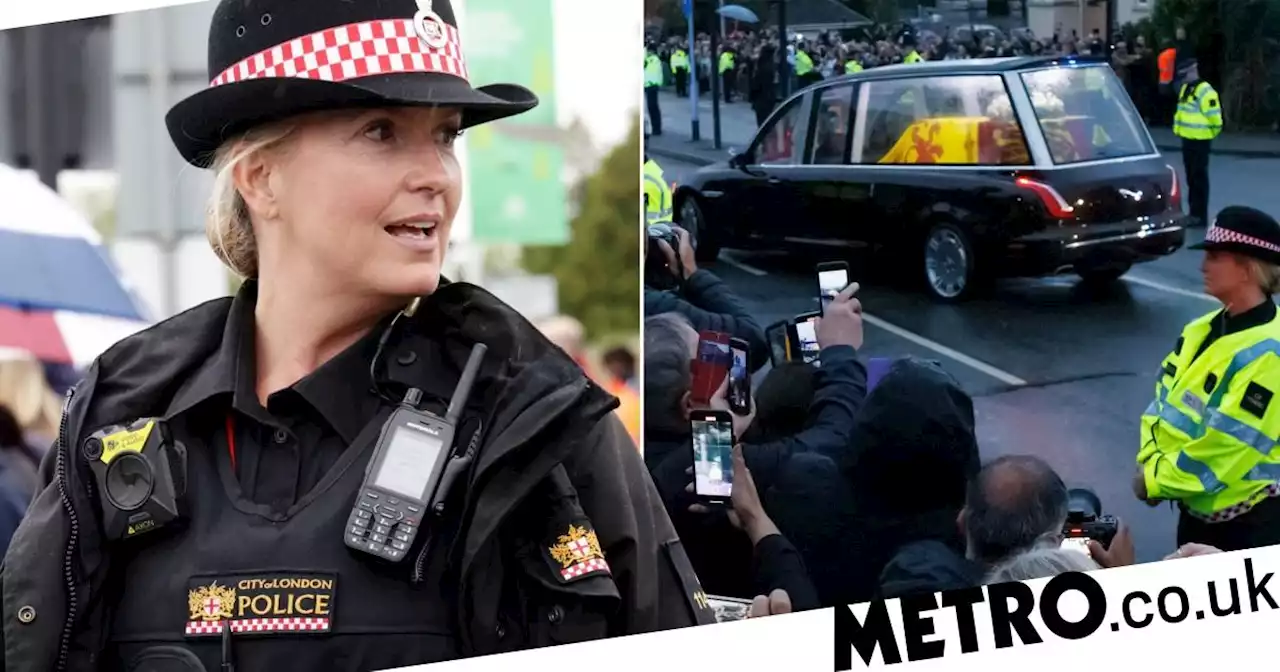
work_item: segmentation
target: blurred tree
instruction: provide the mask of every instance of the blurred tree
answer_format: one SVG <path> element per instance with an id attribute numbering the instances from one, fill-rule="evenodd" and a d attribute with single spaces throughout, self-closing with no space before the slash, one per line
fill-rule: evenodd
<path id="1" fill-rule="evenodd" d="M 526 247 L 522 263 L 528 272 L 552 275 L 558 280 L 560 310 L 584 323 L 589 339 L 621 334 L 635 334 L 640 326 L 640 176 L 640 131 L 634 127 L 628 140 L 614 149 L 606 158 L 597 172 L 584 181 L 579 192 L 580 212 L 571 222 L 571 240 L 566 246 Z"/>

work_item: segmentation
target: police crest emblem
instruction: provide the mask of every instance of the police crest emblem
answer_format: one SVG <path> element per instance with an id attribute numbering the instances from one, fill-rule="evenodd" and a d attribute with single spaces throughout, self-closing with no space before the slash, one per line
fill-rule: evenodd
<path id="1" fill-rule="evenodd" d="M 418 10 L 415 14 L 413 21 L 415 30 L 422 42 L 434 49 L 439 49 L 445 46 L 448 41 L 447 30 L 443 19 L 432 10 L 433 0 L 418 0 Z"/>
<path id="2" fill-rule="evenodd" d="M 594 574 L 609 574 L 610 570 L 596 533 L 586 525 L 576 525 L 570 524 L 566 534 L 558 536 L 556 542 L 548 547 L 550 558 L 557 564 L 561 581 L 567 583 Z"/>
<path id="3" fill-rule="evenodd" d="M 236 590 L 228 586 L 219 586 L 216 581 L 209 585 L 202 586 L 189 590 L 188 604 L 190 621 L 219 621 L 232 618 L 236 595 Z"/>

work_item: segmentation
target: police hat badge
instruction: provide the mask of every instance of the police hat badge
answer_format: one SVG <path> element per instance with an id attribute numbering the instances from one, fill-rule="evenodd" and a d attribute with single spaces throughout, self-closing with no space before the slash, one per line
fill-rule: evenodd
<path id="1" fill-rule="evenodd" d="M 419 8 L 413 19 L 415 30 L 420 39 L 428 46 L 434 49 L 442 48 L 447 44 L 448 40 L 444 22 L 440 16 L 432 10 L 433 0 L 416 0 Z"/>

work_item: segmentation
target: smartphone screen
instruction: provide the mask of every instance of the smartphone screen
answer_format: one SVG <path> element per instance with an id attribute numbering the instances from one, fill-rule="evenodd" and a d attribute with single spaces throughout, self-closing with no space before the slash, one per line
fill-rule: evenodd
<path id="1" fill-rule="evenodd" d="M 816 336 L 816 318 L 811 317 L 797 322 L 795 326 L 798 344 L 797 348 L 803 362 L 812 363 L 818 359 L 820 349 Z"/>
<path id="2" fill-rule="evenodd" d="M 732 421 L 727 412 L 695 411 L 691 417 L 692 441 L 695 483 L 695 492 L 700 498 L 725 499 L 731 497 L 733 472 L 732 463 L 733 435 Z"/>
<path id="3" fill-rule="evenodd" d="M 727 400 L 731 411 L 740 416 L 750 415 L 751 410 L 751 383 L 750 370 L 748 364 L 748 347 L 745 341 L 734 339 L 730 342 L 731 362 L 728 373 Z"/>
<path id="4" fill-rule="evenodd" d="M 830 302 L 843 290 L 849 285 L 848 266 L 842 262 L 820 264 L 817 268 L 820 301 L 823 312 Z"/>

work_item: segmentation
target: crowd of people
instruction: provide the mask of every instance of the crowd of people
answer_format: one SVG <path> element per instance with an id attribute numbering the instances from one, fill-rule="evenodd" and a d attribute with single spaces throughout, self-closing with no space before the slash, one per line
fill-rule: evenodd
<path id="1" fill-rule="evenodd" d="M 1046 460 L 1030 455 L 984 456 L 976 434 L 973 399 L 940 364 L 908 357 L 896 360 L 870 390 L 861 351 L 865 338 L 856 282 L 827 305 L 816 329 L 820 352 L 818 363 L 775 362 L 755 387 L 749 414 L 733 414 L 733 487 L 730 506 L 709 508 L 694 490 L 691 415 L 699 410 L 690 399 L 701 330 L 723 330 L 766 349 L 765 336 L 730 288 L 708 271 L 697 267 L 687 233 L 679 232 L 677 250 L 664 240 L 654 240 L 648 254 L 661 254 L 668 269 L 681 269 L 675 288 L 646 285 L 644 338 L 645 462 L 706 592 L 756 602 L 755 615 L 855 603 L 1136 563 L 1134 544 L 1124 520 L 1118 521 L 1113 537 L 1080 539 L 1081 544 L 1066 543 L 1069 517 L 1093 515 Z M 1233 550 L 1258 543 L 1205 544 L 1205 535 L 1185 533 L 1180 523 L 1177 545 L 1165 559 Z M 1238 252 L 1242 266 L 1261 252 L 1231 248 L 1227 254 L 1208 245 L 1216 264 Z M 709 403 L 713 409 L 730 412 L 725 383 Z M 1239 213 L 1220 215 L 1223 227 L 1239 227 Z M 1166 467 L 1149 483 L 1163 483 L 1174 474 Z M 757 375 L 769 357 L 767 349 L 751 368 Z M 1280 238 L 1280 226 L 1269 220 L 1267 236 Z M 1145 479 L 1135 478 L 1135 497 L 1150 497 L 1138 484 Z M 1251 284 L 1252 275 L 1240 275 L 1239 289 Z M 1187 450 L 1162 435 L 1169 449 Z M 1148 459 L 1142 473 L 1156 474 Z"/>
<path id="2" fill-rule="evenodd" d="M 790 70 L 794 75 L 791 91 L 819 80 L 879 66 L 908 62 L 1039 55 L 1085 55 L 1097 57 L 1108 53 L 1108 41 L 1097 29 L 1082 37 L 1076 31 L 1039 38 L 1026 28 L 1006 34 L 971 30 L 965 25 L 936 31 L 881 27 L 846 41 L 837 30 L 810 37 L 794 35 L 786 43 L 784 72 Z M 718 43 L 714 57 L 709 34 L 698 34 L 692 51 L 685 36 L 673 36 L 650 44 L 650 51 L 662 61 L 678 96 L 689 96 L 689 63 L 693 63 L 700 94 L 710 96 L 713 72 L 719 79 L 719 86 L 724 102 L 749 101 L 761 122 L 779 101 L 778 55 L 782 45 L 775 27 L 758 30 L 734 30 Z M 1139 35 L 1130 43 L 1119 35 L 1111 37 L 1109 60 L 1148 123 L 1169 124 L 1171 105 L 1160 96 L 1156 51 Z M 1187 51 L 1184 35 L 1178 45 Z"/>

